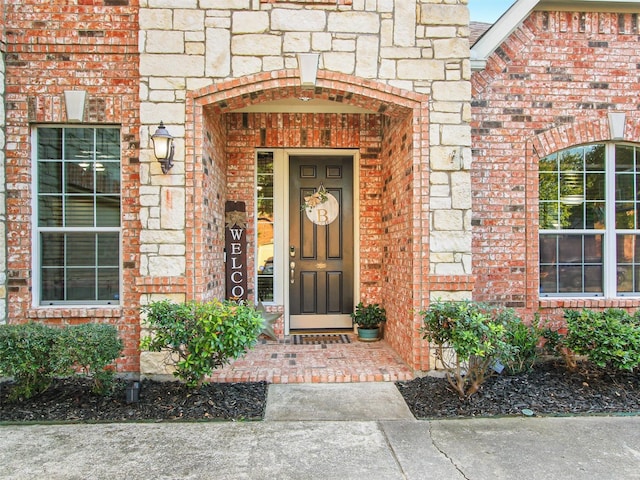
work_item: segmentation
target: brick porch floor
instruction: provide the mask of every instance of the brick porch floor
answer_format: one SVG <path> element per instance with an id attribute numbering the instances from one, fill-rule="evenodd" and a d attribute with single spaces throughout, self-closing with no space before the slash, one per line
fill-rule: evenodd
<path id="1" fill-rule="evenodd" d="M 289 337 L 285 338 L 285 343 L 268 340 L 262 340 L 245 356 L 218 370 L 210 377 L 212 381 L 225 382 L 256 381 L 266 381 L 270 383 L 326 383 L 387 381 L 410 380 L 414 378 L 412 371 L 391 348 L 384 340 L 376 342 L 359 342 L 355 334 L 349 334 L 351 343 L 318 345 L 293 345 Z"/>

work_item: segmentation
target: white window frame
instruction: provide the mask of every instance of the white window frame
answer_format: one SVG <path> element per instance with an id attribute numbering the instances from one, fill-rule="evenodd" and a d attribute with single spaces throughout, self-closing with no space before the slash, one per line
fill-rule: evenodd
<path id="1" fill-rule="evenodd" d="M 31 207 L 32 215 L 31 221 L 32 227 L 32 307 L 39 307 L 94 307 L 98 306 L 111 307 L 121 307 L 123 266 L 122 243 L 122 180 L 120 182 L 120 226 L 116 227 L 39 227 L 38 222 L 39 215 L 38 205 L 39 201 L 38 140 L 38 130 L 46 128 L 69 129 L 86 128 L 95 130 L 104 129 L 116 129 L 120 134 L 120 153 L 122 149 L 121 126 L 64 124 L 58 125 L 40 124 L 32 126 L 31 135 L 31 157 L 32 191 Z M 76 233 L 74 232 L 109 233 L 118 233 L 118 300 L 77 300 L 70 301 L 58 300 L 54 301 L 42 300 L 41 284 L 42 274 L 41 256 L 42 252 L 40 237 L 42 233 Z M 119 165 L 120 179 L 122 179 L 122 157 L 120 154 Z"/>
<path id="2" fill-rule="evenodd" d="M 595 142 L 592 144 L 576 145 L 562 150 L 557 153 L 577 147 L 599 144 L 604 145 L 605 149 L 605 229 L 557 229 L 539 229 L 539 236 L 544 234 L 569 235 L 603 235 L 603 254 L 602 258 L 603 266 L 602 293 L 592 294 L 581 292 L 541 293 L 539 297 L 552 299 L 557 298 L 603 298 L 608 299 L 640 297 L 640 292 L 617 292 L 617 235 L 626 234 L 640 236 L 640 229 L 632 230 L 616 230 L 616 173 L 615 154 L 616 146 L 623 145 L 634 146 L 640 153 L 640 145 L 627 142 Z"/>

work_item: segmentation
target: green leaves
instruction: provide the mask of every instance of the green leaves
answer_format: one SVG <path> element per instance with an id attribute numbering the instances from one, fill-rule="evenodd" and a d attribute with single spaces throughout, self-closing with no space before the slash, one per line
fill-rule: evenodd
<path id="1" fill-rule="evenodd" d="M 355 308 L 354 312 L 351 315 L 354 325 L 355 324 L 362 328 L 374 328 L 378 327 L 380 323 L 386 320 L 386 314 L 385 309 L 378 304 L 370 304 L 365 306 L 363 302 L 359 302 Z"/>
<path id="2" fill-rule="evenodd" d="M 599 311 L 584 309 L 580 311 L 576 310 L 565 310 L 565 317 L 567 324 L 567 335 L 556 334 L 555 339 L 557 343 L 556 348 L 560 350 L 564 348 L 570 350 L 564 355 L 584 355 L 597 366 L 632 371 L 640 365 L 640 318 L 637 311 L 634 317 L 623 310 L 610 308 L 603 311 Z M 568 361 L 567 363 L 570 367 L 574 362 Z"/>
<path id="3" fill-rule="evenodd" d="M 479 390 L 480 386 L 493 372 L 493 368 L 498 362 L 510 361 L 518 350 L 506 339 L 509 324 L 520 322 L 512 310 L 495 308 L 484 304 L 465 301 L 463 302 L 436 302 L 427 310 L 422 312 L 424 325 L 421 329 L 424 338 L 435 344 L 435 356 L 444 368 L 448 381 L 461 398 L 467 398 Z"/>
<path id="4" fill-rule="evenodd" d="M 12 376 L 17 383 L 12 392 L 14 399 L 32 397 L 46 390 L 54 377 L 71 375 L 78 369 L 94 378 L 94 393 L 105 394 L 109 387 L 114 372 L 107 367 L 119 356 L 122 349 L 122 343 L 118 336 L 116 328 L 110 325 L 86 324 L 61 328 L 47 326 L 37 323 L 29 323 L 18 325 L 0 325 L 0 375 Z"/>
<path id="5" fill-rule="evenodd" d="M 192 388 L 202 384 L 204 377 L 233 359 L 241 356 L 256 343 L 263 326 L 262 315 L 252 307 L 229 301 L 213 301 L 205 303 L 192 302 L 174 303 L 167 300 L 152 303 L 142 308 L 150 334 L 142 338 L 140 345 L 143 350 L 159 352 L 165 350 L 172 354 L 167 359 L 175 368 L 174 375 L 183 380 Z"/>

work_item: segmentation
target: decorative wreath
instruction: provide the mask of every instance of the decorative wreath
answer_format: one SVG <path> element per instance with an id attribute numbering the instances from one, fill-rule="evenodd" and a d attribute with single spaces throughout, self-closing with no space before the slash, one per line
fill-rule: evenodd
<path id="1" fill-rule="evenodd" d="M 321 184 L 317 191 L 311 195 L 304 197 L 305 201 L 303 205 L 302 204 L 302 209 L 308 211 L 321 204 L 325 203 L 328 199 L 328 195 L 324 186 Z"/>

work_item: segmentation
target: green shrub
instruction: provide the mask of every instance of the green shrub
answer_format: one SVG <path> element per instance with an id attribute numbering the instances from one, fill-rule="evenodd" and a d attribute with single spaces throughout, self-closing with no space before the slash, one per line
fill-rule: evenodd
<path id="1" fill-rule="evenodd" d="M 17 325 L 0 325 L 0 375 L 12 377 L 16 384 L 12 391 L 12 399 L 16 400 L 20 398 L 30 398 L 46 390 L 57 373 L 56 367 L 52 359 L 52 353 L 55 347 L 57 332 L 53 328 L 37 323 L 29 323 Z"/>
<path id="2" fill-rule="evenodd" d="M 17 325 L 0 325 L 0 375 L 12 377 L 16 384 L 12 391 L 12 399 L 30 398 L 46 390 L 54 377 L 68 376 L 78 369 L 94 376 L 94 393 L 106 393 L 113 372 L 105 368 L 118 357 L 122 349 L 122 344 L 118 337 L 115 327 L 108 325 L 88 324 L 64 328 L 52 327 L 37 323 L 29 323 Z"/>
<path id="3" fill-rule="evenodd" d="M 568 368 L 574 370 L 577 366 L 575 356 L 586 356 L 589 361 L 600 367 L 631 371 L 640 366 L 640 318 L 637 313 L 633 316 L 623 310 L 611 308 L 603 311 L 597 311 L 588 309 L 578 310 L 565 310 L 564 314 L 567 324 L 567 333 L 563 335 L 557 332 L 546 334 L 547 338 L 555 339 L 556 349 L 565 357 Z"/>
<path id="4" fill-rule="evenodd" d="M 168 350 L 170 354 L 168 361 L 175 366 L 174 375 L 183 380 L 191 387 L 200 386 L 207 375 L 217 368 L 242 355 L 255 344 L 262 329 L 264 321 L 260 313 L 250 306 L 229 301 L 214 301 L 206 303 L 191 302 L 181 303 L 173 303 L 167 300 L 152 303 L 142 308 L 150 334 L 141 340 L 141 348 L 150 351 Z"/>
<path id="5" fill-rule="evenodd" d="M 60 370 L 69 369 L 70 371 L 81 370 L 84 374 L 93 376 L 93 392 L 99 394 L 107 394 L 112 384 L 114 372 L 109 366 L 121 353 L 123 345 L 114 326 L 103 324 L 83 324 L 69 327 L 62 330 L 59 340 L 56 345 L 55 359 L 60 365 Z"/>
<path id="6" fill-rule="evenodd" d="M 513 355 L 514 349 L 505 338 L 507 328 L 505 324 L 518 319 L 512 312 L 469 301 L 462 302 L 435 302 L 428 310 L 421 312 L 425 324 L 421 329 L 424 338 L 435 344 L 435 356 L 443 364 L 448 382 L 461 398 L 467 398 L 477 392 L 485 380 L 494 373 L 493 367 L 500 361 L 509 360 Z M 451 348 L 455 354 L 450 353 Z"/>
<path id="7" fill-rule="evenodd" d="M 513 348 L 512 352 L 501 360 L 505 367 L 506 373 L 513 375 L 531 370 L 539 356 L 540 350 L 538 346 L 542 335 L 542 331 L 537 324 L 526 325 L 518 318 L 504 322 L 505 328 L 505 339 Z"/>

